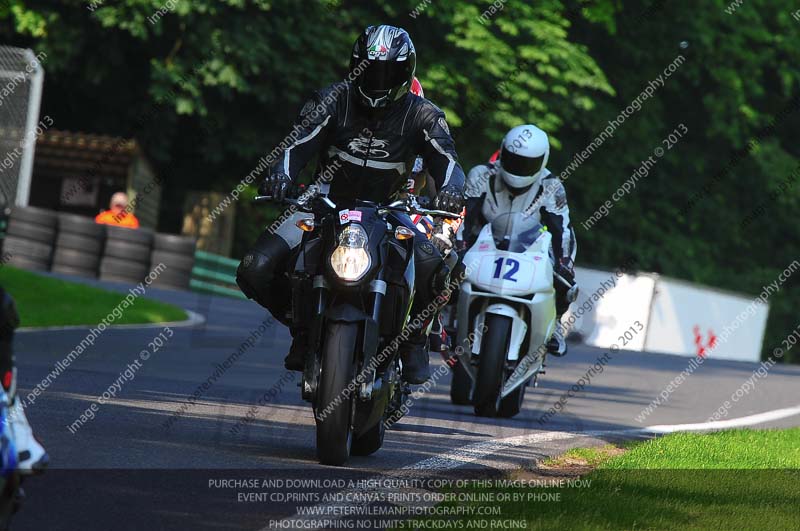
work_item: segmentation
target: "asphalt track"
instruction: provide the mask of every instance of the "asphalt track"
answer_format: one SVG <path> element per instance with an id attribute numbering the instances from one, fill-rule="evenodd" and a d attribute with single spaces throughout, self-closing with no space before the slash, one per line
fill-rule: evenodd
<path id="1" fill-rule="evenodd" d="M 510 468 L 535 466 L 536 461 L 571 447 L 601 444 L 608 440 L 646 436 L 636 430 L 648 426 L 703 423 L 752 376 L 758 364 L 708 360 L 641 423 L 635 418 L 688 364 L 688 358 L 623 351 L 613 354 L 604 371 L 568 400 L 562 411 L 544 423 L 537 421 L 606 351 L 573 344 L 567 358 L 551 359 L 537 389 L 529 388 L 524 411 L 514 419 L 477 419 L 469 408 L 449 404 L 449 374 L 414 402 L 410 415 L 387 434 L 383 449 L 371 457 L 353 457 L 345 468 L 324 467 L 316 463 L 313 421 L 310 407 L 301 400 L 295 374 L 286 372 L 281 363 L 289 344 L 289 333 L 254 303 L 200 294 L 149 289 L 147 296 L 175 303 L 206 318 L 202 325 L 172 327 L 174 333 L 165 346 L 140 363 L 132 379 L 123 382 L 116 396 L 98 407 L 94 417 L 73 432 L 68 427 L 136 360 L 162 328 L 109 328 L 26 409 L 29 419 L 51 454 L 52 467 L 45 475 L 26 481 L 27 500 L 14 522 L 14 530 L 197 530 L 298 528 L 297 508 L 319 505 L 308 492 L 348 491 L 339 484 L 324 486 L 322 480 L 386 478 L 412 478 L 422 482 L 437 478 L 493 477 Z M 797 394 L 800 368 L 777 365 L 732 404 L 728 420 L 786 408 L 782 414 L 742 421 L 758 427 L 800 426 Z M 20 392 L 25 396 L 86 336 L 87 328 L 20 332 L 16 340 Z M 243 501 L 240 492 L 258 492 L 223 480 L 314 480 L 293 488 L 275 487 L 269 493 L 305 493 L 307 500 Z M 219 367 L 260 326 L 265 332 L 223 373 Z M 267 405 L 258 407 L 258 399 L 272 388 Z M 193 404 L 186 403 L 199 387 L 202 395 Z M 104 284 L 123 292 L 128 286 Z M 441 363 L 432 357 L 432 371 Z M 216 380 L 201 389 L 216 372 Z"/>

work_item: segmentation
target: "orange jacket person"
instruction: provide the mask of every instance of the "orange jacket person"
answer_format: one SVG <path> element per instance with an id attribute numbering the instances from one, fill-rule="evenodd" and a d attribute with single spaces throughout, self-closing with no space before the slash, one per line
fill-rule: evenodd
<path id="1" fill-rule="evenodd" d="M 139 221 L 128 209 L 128 196 L 123 192 L 116 192 L 111 198 L 109 210 L 99 213 L 95 219 L 96 223 L 114 225 L 135 229 L 139 227 Z"/>

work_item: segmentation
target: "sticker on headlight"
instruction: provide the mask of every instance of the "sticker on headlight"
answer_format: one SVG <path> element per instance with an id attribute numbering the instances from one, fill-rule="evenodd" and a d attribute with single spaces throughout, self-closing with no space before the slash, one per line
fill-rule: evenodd
<path id="1" fill-rule="evenodd" d="M 362 221 L 362 212 L 357 210 L 350 210 L 349 213 L 349 221 L 353 221 L 360 222 Z"/>
<path id="2" fill-rule="evenodd" d="M 349 222 L 349 215 L 350 211 L 348 210 L 343 210 L 339 212 L 339 218 L 340 224 L 345 224 Z"/>

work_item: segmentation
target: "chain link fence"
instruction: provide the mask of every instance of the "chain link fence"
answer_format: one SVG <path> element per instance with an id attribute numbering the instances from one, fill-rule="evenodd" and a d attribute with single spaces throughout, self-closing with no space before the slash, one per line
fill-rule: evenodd
<path id="1" fill-rule="evenodd" d="M 27 206 L 28 200 L 36 139 L 35 130 L 38 119 L 44 74 L 41 62 L 46 58 L 46 54 L 35 55 L 31 50 L 0 45 L 0 158 L 0 202 L 5 205 Z"/>

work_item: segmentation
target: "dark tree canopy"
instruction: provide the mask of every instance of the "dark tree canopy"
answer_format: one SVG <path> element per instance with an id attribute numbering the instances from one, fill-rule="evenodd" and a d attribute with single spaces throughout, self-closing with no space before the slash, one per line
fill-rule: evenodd
<path id="1" fill-rule="evenodd" d="M 486 17 L 490 4 L 464 1 L 391 1 L 197 0 L 176 2 L 174 10 L 152 20 L 163 0 L 10 0 L 0 3 L 0 35 L 4 42 L 47 52 L 44 112 L 54 117 L 57 128 L 135 137 L 166 176 L 164 205 L 181 205 L 187 189 L 228 191 L 283 139 L 300 104 L 313 90 L 345 77 L 352 41 L 365 24 L 392 23 L 408 29 L 418 49 L 418 72 L 427 96 L 446 111 L 465 170 L 490 156 L 508 127 L 532 121 L 550 133 L 554 148 L 549 167 L 559 174 L 679 56 L 685 59 L 597 149 L 571 173 L 566 185 L 580 244 L 580 264 L 613 268 L 635 255 L 640 269 L 754 294 L 800 256 L 798 142 L 800 135 L 800 20 L 791 15 L 798 7 L 789 0 L 749 0 L 730 14 L 725 0 L 698 3 L 554 0 L 535 2 L 500 2 L 502 9 Z M 678 126 L 688 130 L 623 200 L 588 230 L 580 226 Z M 794 311 L 800 301 L 800 282 L 792 277 L 772 299 L 765 351 L 769 351 L 798 324 Z M 237 221 L 236 250 L 241 251 L 268 220 L 242 203 Z M 179 227 L 180 208 L 165 206 L 162 218 L 167 230 Z"/>

